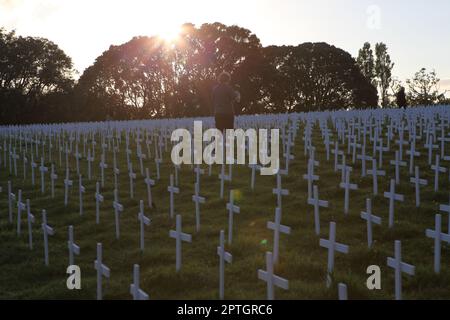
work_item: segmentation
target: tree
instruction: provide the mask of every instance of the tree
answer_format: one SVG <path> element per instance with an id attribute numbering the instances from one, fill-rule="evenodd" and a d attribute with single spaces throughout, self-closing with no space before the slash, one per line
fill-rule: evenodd
<path id="1" fill-rule="evenodd" d="M 266 72 L 268 76 L 264 77 L 263 87 L 265 91 L 267 107 L 271 112 L 320 110 L 346 108 L 363 108 L 377 105 L 377 97 L 376 88 L 363 76 L 356 63 L 349 53 L 325 43 L 305 43 L 296 47 L 288 46 L 279 47 L 273 46 L 264 49 L 266 59 L 271 68 Z"/>
<path id="2" fill-rule="evenodd" d="M 370 42 L 369 44 L 367 41 L 359 51 L 357 59 L 357 63 L 362 73 L 369 81 L 371 84 L 376 85 L 375 61 L 374 58 L 373 51 L 371 48 Z"/>
<path id="3" fill-rule="evenodd" d="M 381 100 L 381 104 L 384 108 L 389 105 L 389 96 L 388 91 L 392 78 L 392 70 L 395 64 L 391 62 L 390 54 L 388 54 L 387 47 L 384 43 L 377 43 L 375 46 L 375 58 L 376 56 L 375 65 L 375 73 L 379 90 Z"/>
<path id="4" fill-rule="evenodd" d="M 409 88 L 409 100 L 412 105 L 420 105 L 425 106 L 432 105 L 440 103 L 445 100 L 445 93 L 439 93 L 439 88 L 438 86 L 440 79 L 438 79 L 435 71 L 433 70 L 428 73 L 425 67 L 416 72 L 413 79 L 406 80 Z"/>
<path id="5" fill-rule="evenodd" d="M 262 58 L 260 40 L 248 30 L 235 26 L 228 26 L 218 23 L 213 24 L 205 24 L 198 28 L 191 24 L 185 24 L 179 41 L 173 45 L 157 37 L 137 37 L 120 46 L 112 46 L 97 59 L 94 65 L 87 69 L 81 77 L 76 89 L 77 93 L 82 97 L 81 105 L 89 105 L 80 112 L 88 118 L 92 112 L 92 107 L 100 108 L 102 112 L 96 113 L 95 118 L 100 117 L 106 113 L 114 118 L 134 117 L 132 118 L 203 116 L 211 115 L 211 91 L 216 82 L 216 76 L 224 70 L 231 73 L 233 83 L 238 86 L 242 92 L 241 106 L 237 108 L 240 112 L 248 113 L 255 112 L 261 86 L 259 71 Z"/>
<path id="6" fill-rule="evenodd" d="M 13 32 L 8 33 L 0 28 L 0 100 L 2 104 L 1 110 L 2 114 L 1 121 L 7 123 L 46 121 L 53 121 L 63 115 L 45 112 L 51 106 L 47 104 L 56 99 L 46 99 L 47 96 L 58 94 L 64 96 L 72 89 L 73 81 L 72 76 L 73 72 L 71 59 L 55 43 L 43 38 L 19 37 Z"/>

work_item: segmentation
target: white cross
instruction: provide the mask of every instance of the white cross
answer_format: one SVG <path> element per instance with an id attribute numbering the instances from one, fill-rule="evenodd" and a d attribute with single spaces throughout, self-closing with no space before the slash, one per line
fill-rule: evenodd
<path id="1" fill-rule="evenodd" d="M 14 201 L 16 197 L 14 193 L 12 193 L 12 186 L 11 181 L 8 181 L 8 199 L 9 217 L 9 223 L 13 223 L 13 213 L 12 211 L 13 207 L 13 201 Z"/>
<path id="2" fill-rule="evenodd" d="M 140 200 L 140 210 L 138 214 L 138 220 L 140 223 L 140 250 L 143 251 L 144 251 L 145 246 L 144 231 L 144 226 L 149 226 L 151 222 L 151 219 L 145 216 L 144 207 L 144 201 L 142 200 Z"/>
<path id="3" fill-rule="evenodd" d="M 398 184 L 400 183 L 400 166 L 406 166 L 406 162 L 400 160 L 400 155 L 399 151 L 395 151 L 395 160 L 391 160 L 390 163 L 390 164 L 395 166 L 395 183 Z"/>
<path id="4" fill-rule="evenodd" d="M 114 147 L 113 152 L 113 164 L 114 182 L 114 188 L 117 189 L 118 187 L 118 176 L 120 173 L 120 171 L 118 167 L 117 166 L 117 160 L 116 151 Z"/>
<path id="5" fill-rule="evenodd" d="M 139 160 L 141 176 L 145 175 L 144 174 L 143 160 L 146 159 L 146 155 L 142 153 L 142 148 L 140 144 L 138 144 L 137 147 L 137 156 Z"/>
<path id="6" fill-rule="evenodd" d="M 136 173 L 133 172 L 133 166 L 131 162 L 130 161 L 129 168 L 129 172 L 130 190 L 130 198 L 133 199 L 134 199 L 134 181 L 136 178 Z"/>
<path id="7" fill-rule="evenodd" d="M 53 199 L 55 196 L 55 181 L 57 180 L 58 176 L 55 172 L 54 168 L 54 164 L 51 164 L 51 172 L 50 176 L 51 182 L 51 195 Z"/>
<path id="8" fill-rule="evenodd" d="M 82 155 L 79 153 L 78 148 L 78 142 L 76 145 L 76 148 L 74 156 L 76 160 L 76 165 L 77 175 L 81 174 L 80 173 L 79 166 L 79 160 L 81 159 Z"/>
<path id="9" fill-rule="evenodd" d="M 174 195 L 175 193 L 178 194 L 180 189 L 174 186 L 173 175 L 170 175 L 170 184 L 167 189 L 170 194 L 170 218 L 173 218 L 174 214 Z"/>
<path id="10" fill-rule="evenodd" d="M 32 225 L 35 221 L 35 217 L 34 216 L 31 212 L 30 204 L 30 200 L 28 199 L 26 200 L 27 212 L 27 217 L 28 229 L 29 247 L 31 251 L 33 248 L 32 229 Z"/>
<path id="11" fill-rule="evenodd" d="M 313 190 L 312 189 L 314 188 L 312 188 L 314 181 L 318 181 L 320 176 L 314 175 L 314 168 L 313 161 L 310 159 L 308 162 L 308 170 L 306 175 L 303 175 L 303 179 L 307 180 L 308 182 L 308 199 L 311 198 Z"/>
<path id="12" fill-rule="evenodd" d="M 85 192 L 85 188 L 82 184 L 82 177 L 83 176 L 79 175 L 79 212 L 81 217 L 83 214 L 83 195 Z"/>
<path id="13" fill-rule="evenodd" d="M 410 156 L 410 164 L 409 168 L 410 174 L 412 174 L 414 165 L 414 157 L 416 157 L 420 156 L 420 152 L 418 152 L 416 151 L 415 140 L 411 143 L 410 148 L 410 150 L 406 151 L 406 154 Z"/>
<path id="14" fill-rule="evenodd" d="M 104 199 L 103 195 L 100 194 L 100 184 L 97 180 L 96 185 L 96 191 L 95 195 L 96 207 L 96 224 L 99 224 L 100 220 L 100 203 L 104 203 Z"/>
<path id="15" fill-rule="evenodd" d="M 283 289 L 288 290 L 289 286 L 289 281 L 274 274 L 273 267 L 273 257 L 271 252 L 266 252 L 266 271 L 259 269 L 258 272 L 258 278 L 266 282 L 267 284 L 267 300 L 274 300 L 274 286 L 279 287 Z"/>
<path id="16" fill-rule="evenodd" d="M 389 199 L 389 228 L 392 228 L 394 225 L 394 207 L 395 201 L 398 201 L 403 202 L 404 200 L 404 196 L 400 194 L 396 194 L 395 191 L 395 180 L 391 178 L 390 187 L 390 192 L 384 192 L 384 197 Z"/>
<path id="17" fill-rule="evenodd" d="M 371 248 L 372 246 L 373 241 L 372 232 L 372 225 L 373 223 L 379 225 L 381 225 L 381 218 L 372 214 L 372 206 L 371 199 L 366 199 L 366 212 L 362 211 L 361 213 L 361 217 L 362 219 L 367 221 L 367 233 L 368 247 Z"/>
<path id="18" fill-rule="evenodd" d="M 324 207 L 328 208 L 329 203 L 327 202 L 329 201 L 324 201 L 319 199 L 319 193 L 318 186 L 314 186 L 313 189 L 313 198 L 309 198 L 308 200 L 308 204 L 314 206 L 314 211 L 315 231 L 316 235 L 320 235 L 320 216 L 319 209 L 320 207 Z"/>
<path id="19" fill-rule="evenodd" d="M 155 158 L 156 170 L 157 176 L 157 180 L 160 180 L 160 164 L 162 163 L 162 159 L 158 158 Z"/>
<path id="20" fill-rule="evenodd" d="M 447 172 L 447 169 L 445 167 L 441 167 L 440 164 L 440 156 L 438 155 L 436 155 L 436 161 L 435 165 L 433 165 L 432 164 L 431 169 L 435 171 L 434 187 L 434 191 L 437 192 L 439 188 L 439 173 L 443 173 Z"/>
<path id="21" fill-rule="evenodd" d="M 347 290 L 347 286 L 345 284 L 341 283 L 340 283 L 338 285 L 338 294 L 339 300 L 343 301 L 348 300 Z"/>
<path id="22" fill-rule="evenodd" d="M 259 172 L 261 169 L 260 165 L 252 164 L 248 166 L 250 167 L 252 171 L 251 172 L 251 190 L 254 190 L 255 184 L 255 178 L 257 169 Z"/>
<path id="23" fill-rule="evenodd" d="M 338 168 L 338 163 L 339 155 L 344 156 L 344 152 L 339 150 L 338 147 L 339 147 L 338 142 L 335 142 L 335 149 L 331 151 L 334 155 L 334 171 L 337 172 Z"/>
<path id="24" fill-rule="evenodd" d="M 330 222 L 329 239 L 320 239 L 319 244 L 320 246 L 328 249 L 328 253 L 327 276 L 327 287 L 330 287 L 331 283 L 331 275 L 334 269 L 334 262 L 335 252 L 343 253 L 348 255 L 349 250 L 349 246 L 336 242 L 335 238 L 336 238 L 336 222 Z"/>
<path id="25" fill-rule="evenodd" d="M 402 272 L 406 273 L 410 275 L 415 275 L 415 266 L 405 263 L 401 261 L 401 242 L 397 240 L 395 243 L 395 258 L 389 257 L 387 259 L 387 265 L 395 270 L 395 300 L 402 300 Z"/>
<path id="26" fill-rule="evenodd" d="M 147 187 L 147 196 L 148 204 L 149 208 L 153 208 L 152 199 L 152 194 L 151 187 L 155 185 L 155 181 L 151 179 L 150 178 L 149 170 L 150 169 L 146 168 L 146 176 L 145 180 L 144 180 Z"/>
<path id="27" fill-rule="evenodd" d="M 350 181 L 350 171 L 347 171 L 346 174 L 346 179 L 345 183 L 340 183 L 340 188 L 344 189 L 345 191 L 344 211 L 345 215 L 347 215 L 349 210 L 349 196 L 350 190 L 357 190 L 358 188 L 359 187 L 355 184 L 351 184 Z"/>
<path id="28" fill-rule="evenodd" d="M 192 236 L 188 234 L 182 232 L 182 219 L 181 215 L 177 215 L 176 218 L 176 230 L 170 230 L 169 235 L 170 237 L 175 239 L 176 241 L 176 272 L 180 271 L 182 262 L 182 241 L 187 242 L 192 242 Z"/>
<path id="29" fill-rule="evenodd" d="M 28 157 L 27 159 L 26 154 L 24 151 L 23 156 L 23 172 L 24 182 L 26 179 L 26 174 L 27 170 L 26 170 L 28 162 Z M 0 165 L 1 163 L 1 156 L 0 158 Z M 0 147 L 1 149 L 1 145 Z"/>
<path id="30" fill-rule="evenodd" d="M 73 181 L 69 179 L 69 170 L 67 166 L 66 171 L 66 177 L 64 181 L 65 189 L 65 194 L 64 203 L 66 207 L 68 205 L 69 187 L 71 187 L 73 185 Z"/>
<path id="31" fill-rule="evenodd" d="M 118 202 L 118 191 L 116 188 L 114 191 L 114 197 L 113 206 L 115 213 L 115 223 L 116 235 L 116 239 L 119 239 L 120 235 L 120 224 L 119 226 L 120 220 L 119 222 L 120 213 L 123 212 L 124 208 L 123 205 Z"/>
<path id="32" fill-rule="evenodd" d="M 449 204 L 441 204 L 439 210 L 448 214 L 448 234 L 450 234 L 450 201 L 449 199 Z"/>
<path id="33" fill-rule="evenodd" d="M 54 229 L 47 224 L 47 219 L 46 210 L 42 210 L 42 226 L 44 241 L 44 257 L 45 265 L 48 266 L 49 264 L 49 258 L 48 239 L 48 235 L 53 236 L 54 234 Z"/>
<path id="34" fill-rule="evenodd" d="M 219 296 L 222 301 L 224 298 L 224 274 L 225 262 L 230 263 L 232 262 L 232 255 L 228 252 L 225 251 L 225 247 L 224 232 L 222 229 L 220 232 L 220 236 L 219 245 L 217 248 L 217 253 L 219 257 Z"/>
<path id="35" fill-rule="evenodd" d="M 101 243 L 97 243 L 97 258 L 94 262 L 94 267 L 96 271 L 97 269 L 97 300 L 102 300 L 103 297 L 102 292 L 102 280 L 103 276 L 109 278 L 110 276 L 110 270 L 107 266 L 103 264 L 102 257 L 102 245 Z"/>
<path id="36" fill-rule="evenodd" d="M 194 170 L 194 171 L 196 175 L 196 183 L 200 186 L 201 175 L 205 174 L 204 173 L 204 170 L 199 167 L 199 165 L 196 165 L 195 169 Z"/>
<path id="37" fill-rule="evenodd" d="M 206 199 L 205 198 L 200 196 L 199 193 L 199 184 L 197 183 L 195 183 L 195 195 L 192 196 L 192 200 L 195 204 L 196 216 L 196 231 L 199 232 L 200 230 L 200 205 L 201 203 L 205 203 Z"/>
<path id="38" fill-rule="evenodd" d="M 73 228 L 72 224 L 68 229 L 68 240 L 69 260 L 69 266 L 74 265 L 74 255 L 79 255 L 80 253 L 80 247 L 74 243 Z"/>
<path id="39" fill-rule="evenodd" d="M 277 206 L 281 211 L 282 205 L 282 196 L 286 196 L 289 195 L 289 190 L 285 189 L 282 188 L 281 177 L 281 176 L 279 173 L 277 176 L 277 187 L 273 189 L 272 193 L 277 195 Z"/>
<path id="40" fill-rule="evenodd" d="M 225 169 L 225 165 L 223 164 L 222 163 L 221 170 L 221 174 L 219 174 L 219 179 L 221 180 L 220 189 L 220 198 L 223 199 L 224 195 L 224 181 L 230 181 L 230 177 L 224 173 Z"/>
<path id="41" fill-rule="evenodd" d="M 279 253 L 279 240 L 280 232 L 286 234 L 290 234 L 291 230 L 291 228 L 287 226 L 283 225 L 281 225 L 281 210 L 278 208 L 276 208 L 275 218 L 275 222 L 267 222 L 267 228 L 274 231 L 274 235 L 273 254 L 273 260 L 274 264 L 278 263 Z"/>
<path id="42" fill-rule="evenodd" d="M 101 161 L 99 165 L 101 170 L 101 183 L 102 189 L 104 186 L 104 170 L 109 167 L 108 166 L 105 161 L 105 154 L 103 153 L 101 157 Z"/>
<path id="43" fill-rule="evenodd" d="M 441 242 L 443 241 L 449 243 L 450 243 L 450 235 L 445 233 L 441 232 L 441 216 L 442 215 L 439 214 L 435 215 L 435 230 L 427 229 L 426 231 L 426 235 L 428 238 L 432 238 L 435 240 L 434 247 L 434 270 L 436 274 L 440 273 L 441 248 Z"/>
<path id="44" fill-rule="evenodd" d="M 18 193 L 18 197 L 17 206 L 18 210 L 17 225 L 17 235 L 20 236 L 21 232 L 21 212 L 24 210 L 26 210 L 26 206 L 25 203 L 22 202 L 22 190 L 19 190 Z"/>
<path id="45" fill-rule="evenodd" d="M 420 185 L 422 185 L 426 186 L 428 183 L 428 181 L 424 179 L 420 179 L 419 171 L 419 167 L 417 166 L 415 166 L 415 177 L 411 177 L 410 180 L 410 182 L 415 184 L 416 206 L 417 208 L 420 207 Z"/>
<path id="46" fill-rule="evenodd" d="M 88 152 L 87 158 L 88 166 L 88 179 L 91 180 L 92 174 L 91 165 L 94 161 L 96 159 L 92 156 L 91 155 L 91 151 L 89 147 Z"/>
<path id="47" fill-rule="evenodd" d="M 344 154 L 342 157 L 342 164 L 338 164 L 337 167 L 337 171 L 341 171 L 341 181 L 344 182 L 345 182 L 345 175 L 347 170 L 351 172 L 353 171 L 353 168 L 349 166 L 346 166 L 346 157 Z"/>
<path id="48" fill-rule="evenodd" d="M 369 175 L 372 175 L 373 181 L 373 193 L 375 196 L 378 195 L 378 176 L 385 176 L 386 174 L 387 173 L 383 170 L 377 170 L 377 163 L 376 159 L 373 159 L 372 162 L 372 169 L 367 171 Z"/>
<path id="49" fill-rule="evenodd" d="M 31 170 L 32 186 L 36 185 L 35 184 L 35 168 L 39 167 L 38 166 L 36 162 L 35 164 L 33 157 L 33 153 L 31 153 L 31 160 L 30 164 L 31 166 Z"/>
<path id="50" fill-rule="evenodd" d="M 428 163 L 431 167 L 432 161 L 432 157 L 433 149 L 437 149 L 440 147 L 437 145 L 433 144 L 433 140 L 431 138 L 428 143 L 424 145 L 428 150 Z"/>
<path id="51" fill-rule="evenodd" d="M 372 157 L 371 156 L 367 156 L 365 150 L 365 141 L 364 144 L 361 151 L 362 151 L 361 155 L 359 155 L 358 154 L 357 159 L 362 161 L 362 168 L 361 173 L 364 178 L 366 175 L 366 161 L 372 161 Z"/>
<path id="52" fill-rule="evenodd" d="M 387 147 L 383 147 L 383 140 L 381 137 L 379 141 L 379 147 L 378 145 L 375 149 L 379 152 L 379 156 L 378 163 L 379 167 L 382 167 L 383 163 L 383 152 L 385 152 L 389 151 L 389 148 Z"/>
<path id="53" fill-rule="evenodd" d="M 234 205 L 234 194 L 233 190 L 230 190 L 230 198 L 229 203 L 226 204 L 226 209 L 228 210 L 229 216 L 228 236 L 228 243 L 230 246 L 232 242 L 233 228 L 233 223 L 234 213 L 240 213 L 240 207 Z"/>
<path id="54" fill-rule="evenodd" d="M 133 297 L 133 300 L 149 300 L 149 295 L 141 289 L 140 288 L 140 283 L 139 285 L 140 279 L 140 270 L 139 265 L 135 264 L 133 268 L 133 282 L 130 286 L 130 293 Z"/>

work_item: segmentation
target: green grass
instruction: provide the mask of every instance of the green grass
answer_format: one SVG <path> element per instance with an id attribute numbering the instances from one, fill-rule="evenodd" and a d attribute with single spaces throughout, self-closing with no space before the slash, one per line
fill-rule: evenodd
<path id="1" fill-rule="evenodd" d="M 46 194 L 40 194 L 40 175 L 36 173 L 36 186 L 32 188 L 29 176 L 25 183 L 22 179 L 22 161 L 18 162 L 18 179 L 8 175 L 10 170 L 1 167 L 0 174 L 3 191 L 0 196 L 0 299 L 96 299 L 96 273 L 92 265 L 96 255 L 96 242 L 103 242 L 103 261 L 111 270 L 111 278 L 104 281 L 104 299 L 130 299 L 129 286 L 132 281 L 133 263 L 141 266 L 141 287 L 154 299 L 218 299 L 218 257 L 216 253 L 220 230 L 227 232 L 228 214 L 225 208 L 230 188 L 239 191 L 238 203 L 242 213 L 235 215 L 233 244 L 226 249 L 233 254 L 233 262 L 225 266 L 225 298 L 230 299 L 264 299 L 266 295 L 266 283 L 257 279 L 257 269 L 265 269 L 265 251 L 272 251 L 273 233 L 265 227 L 268 220 L 273 222 L 277 196 L 271 194 L 276 182 L 275 177 L 257 175 L 255 191 L 250 190 L 250 170 L 245 166 L 236 166 L 233 171 L 233 180 L 231 184 L 226 183 L 226 200 L 219 199 L 220 181 L 217 176 L 220 170 L 219 166 L 214 167 L 212 176 L 204 175 L 201 182 L 201 195 L 206 197 L 206 204 L 201 206 L 201 232 L 195 233 L 195 206 L 191 199 L 194 192 L 194 175 L 190 166 L 183 166 L 180 175 L 180 194 L 175 196 L 176 212 L 183 216 L 183 231 L 193 235 L 193 243 L 183 243 L 183 259 L 181 272 L 175 273 L 175 241 L 169 237 L 169 230 L 175 228 L 175 219 L 169 219 L 169 195 L 167 191 L 169 176 L 173 171 L 169 153 L 164 154 L 164 163 L 161 168 L 161 179 L 153 189 L 155 209 L 151 210 L 146 207 L 146 215 L 151 217 L 152 223 L 146 230 L 146 250 L 142 254 L 139 249 L 139 227 L 137 217 L 140 198 L 146 201 L 146 190 L 143 178 L 138 172 L 134 200 L 129 199 L 129 181 L 127 177 L 123 143 L 121 147 L 120 170 L 120 200 L 125 209 L 121 217 L 121 239 L 115 240 L 114 212 L 112 206 L 113 193 L 112 156 L 108 155 L 107 181 L 102 193 L 106 198 L 101 208 L 101 224 L 96 226 L 94 194 L 96 182 L 100 173 L 98 167 L 100 150 L 97 149 L 93 180 L 87 181 L 87 165 L 84 159 L 81 168 L 86 189 L 83 216 L 79 217 L 78 198 L 78 181 L 73 170 L 74 187 L 70 194 L 69 207 L 63 205 L 63 192 L 64 166 L 55 165 L 59 176 L 55 199 L 51 199 L 49 175 L 46 176 Z M 276 274 L 289 280 L 289 290 L 275 289 L 276 299 L 337 299 L 337 282 L 347 283 L 349 299 L 392 299 L 394 295 L 394 271 L 386 266 L 387 256 L 393 256 L 394 240 L 402 240 L 403 261 L 416 265 L 416 276 L 403 275 L 403 299 L 450 299 L 450 251 L 448 245 L 443 245 L 441 275 L 435 275 L 433 271 L 433 251 L 434 241 L 425 237 L 425 228 L 434 228 L 434 215 L 438 212 L 439 204 L 448 202 L 448 176 L 442 173 L 439 192 L 433 192 L 434 177 L 426 162 L 427 156 L 426 150 L 420 148 L 421 156 L 419 162 L 422 178 L 428 179 L 428 186 L 422 188 L 422 208 L 415 209 L 414 185 L 410 184 L 408 170 L 401 168 L 402 183 L 395 191 L 405 195 L 405 202 L 395 204 L 395 228 L 388 229 L 388 200 L 381 195 L 389 189 L 389 181 L 394 175 L 394 167 L 386 165 L 394 157 L 393 147 L 383 158 L 387 176 L 379 178 L 379 196 L 373 198 L 373 213 L 382 217 L 384 225 L 373 227 L 374 244 L 371 250 L 367 249 L 366 224 L 360 217 L 360 212 L 365 209 L 365 199 L 372 196 L 372 180 L 370 176 L 360 179 L 360 161 L 355 166 L 350 181 L 358 184 L 359 190 L 350 193 L 350 215 L 344 216 L 344 190 L 339 188 L 340 174 L 333 171 L 333 155 L 327 163 L 318 127 L 315 128 L 316 159 L 321 162 L 315 173 L 320 175 L 319 188 L 320 198 L 330 202 L 330 206 L 320 210 L 321 237 L 328 238 L 329 221 L 337 222 L 337 241 L 350 245 L 350 254 L 336 254 L 334 280 L 330 289 L 326 289 L 327 250 L 319 246 L 319 238 L 314 233 L 313 208 L 307 204 L 307 182 L 301 178 L 306 172 L 307 158 L 303 155 L 302 126 L 294 150 L 295 157 L 290 167 L 290 175 L 283 178 L 283 187 L 289 189 L 290 195 L 283 198 L 283 211 L 282 224 L 292 227 L 291 235 L 280 235 L 280 262 L 275 268 Z M 16 233 L 16 223 L 10 225 L 7 220 L 7 180 L 13 181 L 13 190 L 23 189 L 24 199 L 30 198 L 33 212 L 37 218 L 33 230 L 35 250 L 29 251 L 25 215 L 20 238 Z M 74 258 L 82 273 L 82 290 L 69 291 L 66 286 L 68 258 L 67 241 L 67 225 L 74 225 L 75 242 L 81 247 L 81 255 Z M 43 259 L 43 240 L 40 226 L 42 208 L 47 210 L 49 224 L 54 227 L 56 234 L 50 238 L 50 267 L 45 267 Z M 366 286 L 368 265 L 380 265 L 382 273 L 382 291 L 369 291 Z M 154 173 L 155 167 L 153 160 L 145 160 L 145 165 Z M 447 216 L 443 214 L 443 231 L 447 231 Z M 135 172 L 139 168 L 132 145 Z M 75 161 L 71 158 L 71 167 L 75 170 Z"/>

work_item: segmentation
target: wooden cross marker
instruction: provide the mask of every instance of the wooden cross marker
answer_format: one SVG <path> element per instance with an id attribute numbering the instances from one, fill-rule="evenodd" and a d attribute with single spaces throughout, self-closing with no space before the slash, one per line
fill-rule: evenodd
<path id="1" fill-rule="evenodd" d="M 381 225 L 381 218 L 372 214 L 372 206 L 371 199 L 367 199 L 366 202 L 366 212 L 361 212 L 361 217 L 362 219 L 367 221 L 367 237 L 369 250 L 371 248 L 373 243 L 372 230 L 372 225 L 374 224 Z"/>
<path id="2" fill-rule="evenodd" d="M 395 241 L 395 258 L 387 257 L 387 263 L 388 267 L 395 269 L 395 300 L 402 300 L 402 273 L 406 273 L 410 275 L 415 275 L 415 266 L 402 262 L 401 255 L 401 241 Z"/>
<path id="3" fill-rule="evenodd" d="M 102 300 L 103 296 L 102 291 L 102 281 L 103 277 L 110 278 L 110 270 L 107 266 L 103 264 L 102 255 L 102 245 L 101 243 L 97 243 L 97 258 L 94 262 L 94 267 L 96 271 L 97 269 L 97 300 Z"/>
<path id="4" fill-rule="evenodd" d="M 279 259 L 279 239 L 280 233 L 289 234 L 290 234 L 291 230 L 291 228 L 287 226 L 283 225 L 281 225 L 281 210 L 278 208 L 276 208 L 275 218 L 275 222 L 267 222 L 267 228 L 274 231 L 273 257 L 273 260 L 274 264 L 277 264 Z"/>
<path id="5" fill-rule="evenodd" d="M 130 286 L 130 293 L 133 297 L 133 300 L 149 300 L 149 295 L 141 289 L 140 288 L 140 283 L 139 285 L 140 279 L 140 270 L 139 265 L 135 264 L 133 268 L 133 282 Z"/>
<path id="6" fill-rule="evenodd" d="M 44 245 L 44 257 L 45 265 L 48 266 L 49 264 L 49 255 L 48 240 L 48 236 L 53 236 L 55 232 L 54 233 L 54 229 L 47 224 L 47 219 L 46 210 L 42 210 L 42 221 L 43 221 L 41 226 L 43 231 Z"/>
<path id="7" fill-rule="evenodd" d="M 395 201 L 398 201 L 403 202 L 404 200 L 404 196 L 400 194 L 396 194 L 395 191 L 395 180 L 391 178 L 390 188 L 390 192 L 384 192 L 384 197 L 389 199 L 389 228 L 392 228 L 394 225 L 394 209 Z"/>
<path id="8" fill-rule="evenodd" d="M 426 186 L 428 183 L 428 181 L 424 179 L 420 179 L 419 171 L 419 167 L 417 166 L 415 166 L 415 177 L 411 177 L 410 180 L 410 182 L 415 184 L 415 201 L 417 209 L 419 206 L 420 208 L 420 187 L 421 185 Z"/>
<path id="9" fill-rule="evenodd" d="M 140 223 L 140 249 L 143 253 L 145 247 L 144 228 L 145 226 L 149 226 L 151 222 L 151 219 L 145 216 L 144 207 L 144 201 L 142 200 L 140 200 L 140 210 L 138 214 L 138 220 Z"/>
<path id="10" fill-rule="evenodd" d="M 267 300 L 274 300 L 274 286 L 279 287 L 287 291 L 289 287 L 289 281 L 274 274 L 273 266 L 274 267 L 273 261 L 273 257 L 271 252 L 266 252 L 266 271 L 259 269 L 258 272 L 258 278 L 266 282 L 267 284 Z"/>
<path id="11" fill-rule="evenodd" d="M 150 169 L 146 168 L 146 176 L 145 180 L 144 180 L 147 187 L 147 196 L 148 204 L 149 208 L 153 208 L 152 192 L 151 187 L 155 185 L 155 181 L 150 178 L 149 170 Z"/>
<path id="12" fill-rule="evenodd" d="M 200 230 L 200 204 L 205 203 L 206 199 L 205 198 L 200 196 L 199 193 L 199 184 L 197 183 L 195 183 L 195 195 L 192 196 L 192 200 L 195 204 L 196 216 L 196 231 L 199 232 Z"/>
<path id="13" fill-rule="evenodd" d="M 114 197 L 113 206 L 115 214 L 115 225 L 116 235 L 116 239 L 119 239 L 120 235 L 120 222 L 119 217 L 120 219 L 120 213 L 123 212 L 124 208 L 122 204 L 119 203 L 118 195 L 118 191 L 116 188 L 114 191 Z"/>
<path id="14" fill-rule="evenodd" d="M 349 250 L 349 246 L 336 242 L 335 238 L 336 238 L 336 222 L 330 222 L 329 239 L 320 239 L 319 244 L 320 246 L 328 249 L 328 254 L 327 277 L 327 287 L 329 288 L 331 285 L 331 276 L 333 272 L 334 268 L 334 262 L 335 252 L 343 253 L 348 255 Z"/>
<path id="15" fill-rule="evenodd" d="M 229 203 L 226 204 L 226 207 L 228 211 L 229 215 L 228 237 L 228 243 L 230 246 L 232 242 L 233 230 L 233 222 L 234 214 L 236 213 L 240 213 L 240 207 L 234 205 L 234 194 L 233 190 L 230 190 L 230 198 Z"/>
<path id="16" fill-rule="evenodd" d="M 219 257 L 219 297 L 222 301 L 224 298 L 224 274 L 225 262 L 230 263 L 232 262 L 232 255 L 228 252 L 225 251 L 225 247 L 224 232 L 222 229 L 220 232 L 220 236 L 219 245 L 217 248 L 217 253 Z"/>
<path id="17" fill-rule="evenodd" d="M 26 210 L 26 206 L 24 202 L 22 202 L 22 190 L 19 190 L 18 193 L 18 197 L 17 206 L 18 210 L 17 223 L 17 235 L 20 236 L 21 232 L 21 212 L 25 210 Z"/>
<path id="18" fill-rule="evenodd" d="M 66 206 L 68 205 L 69 187 L 72 187 L 73 183 L 73 181 L 69 179 L 69 170 L 67 166 L 66 171 L 66 177 L 64 181 L 65 188 L 64 205 Z"/>
<path id="19" fill-rule="evenodd" d="M 437 192 L 439 188 L 439 174 L 447 172 L 447 170 L 445 167 L 441 167 L 440 164 L 440 156 L 438 155 L 436 155 L 436 161 L 435 165 L 432 165 L 431 168 L 435 172 L 434 187 L 434 191 Z"/>
<path id="20" fill-rule="evenodd" d="M 329 203 L 327 202 L 329 201 L 324 201 L 319 199 L 319 193 L 318 186 L 314 186 L 313 197 L 308 199 L 308 204 L 314 206 L 314 211 L 315 231 L 316 235 L 320 235 L 320 216 L 319 209 L 320 207 L 324 207 L 328 208 Z"/>
<path id="21" fill-rule="evenodd" d="M 176 270 L 178 273 L 181 269 L 182 259 L 182 242 L 192 242 L 192 236 L 188 234 L 182 232 L 182 220 L 181 215 L 177 215 L 176 218 L 176 230 L 170 230 L 169 235 L 170 237 L 175 239 L 176 241 Z"/>
<path id="22" fill-rule="evenodd" d="M 74 255 L 79 255 L 80 253 L 80 247 L 74 243 L 73 228 L 72 224 L 68 229 L 68 240 L 69 260 L 69 266 L 74 265 Z"/>
<path id="23" fill-rule="evenodd" d="M 441 220 L 441 216 L 442 215 L 439 214 L 435 215 L 435 230 L 427 229 L 426 232 L 426 237 L 434 239 L 435 243 L 434 244 L 434 270 L 436 274 L 440 273 L 441 249 L 441 242 L 445 242 L 450 243 L 450 235 L 445 233 L 441 232 L 441 227 L 442 225 Z"/>
<path id="24" fill-rule="evenodd" d="M 29 249 L 32 250 L 33 248 L 32 227 L 32 225 L 35 221 L 35 218 L 33 214 L 31 213 L 30 200 L 28 199 L 26 200 L 27 214 L 28 233 L 29 247 Z"/>
<path id="25" fill-rule="evenodd" d="M 95 201 L 96 203 L 96 224 L 99 224 L 100 222 L 100 204 L 104 202 L 104 198 L 103 195 L 100 194 L 100 184 L 97 180 L 96 185 Z"/>

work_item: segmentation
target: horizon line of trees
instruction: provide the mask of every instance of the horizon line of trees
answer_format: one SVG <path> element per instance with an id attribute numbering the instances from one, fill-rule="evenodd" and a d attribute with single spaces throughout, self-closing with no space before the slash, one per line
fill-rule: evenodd
<path id="1" fill-rule="evenodd" d="M 226 71 L 232 73 L 232 83 L 241 93 L 241 101 L 235 109 L 241 114 L 296 112 L 393 106 L 396 102 L 393 98 L 402 85 L 392 74 L 393 67 L 386 44 L 375 44 L 375 54 L 369 43 L 364 44 L 356 59 L 347 52 L 326 43 L 305 43 L 295 46 L 273 46 L 263 47 L 258 37 L 249 30 L 236 26 L 227 26 L 220 23 L 204 24 L 199 27 L 189 23 L 183 26 L 180 36 L 176 43 L 168 43 L 158 37 L 137 36 L 122 45 L 112 46 L 101 55 L 75 81 L 72 60 L 54 43 L 44 38 L 22 37 L 0 28 L 0 124 L 11 124 L 90 121 L 113 119 L 119 120 L 149 118 L 206 116 L 211 114 L 211 92 L 219 72 Z M 439 80 L 435 72 L 422 69 L 406 82 L 409 88 L 407 96 L 409 105 L 429 105 L 450 102 L 438 88 Z"/>

